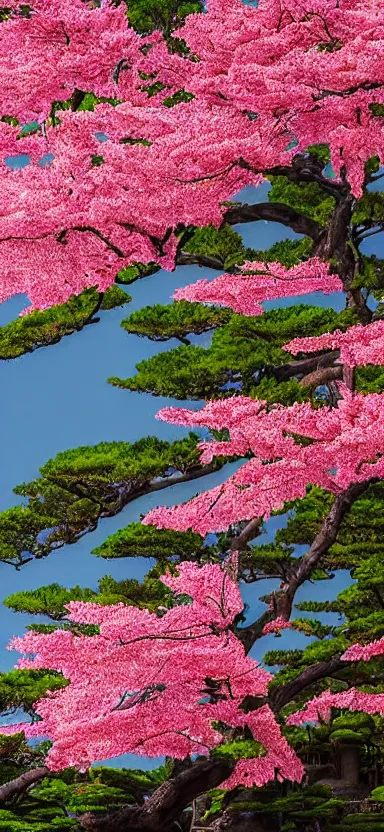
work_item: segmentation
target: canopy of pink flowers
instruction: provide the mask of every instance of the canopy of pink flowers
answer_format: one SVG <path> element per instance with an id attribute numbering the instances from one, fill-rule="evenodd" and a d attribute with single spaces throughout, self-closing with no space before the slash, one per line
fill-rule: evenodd
<path id="1" fill-rule="evenodd" d="M 296 712 L 288 717 L 287 722 L 290 725 L 300 725 L 308 722 L 329 721 L 332 712 L 332 708 L 345 709 L 351 711 L 362 711 L 371 714 L 379 713 L 384 714 L 384 694 L 373 694 L 360 692 L 355 687 L 349 690 L 341 693 L 332 694 L 329 690 L 308 702 L 303 710 Z"/>
<path id="2" fill-rule="evenodd" d="M 365 161 L 375 154 L 384 162 L 384 121 L 371 106 L 384 103 L 384 9 L 380 0 L 260 0 L 257 9 L 238 0 L 208 0 L 208 12 L 189 16 L 181 33 L 190 51 L 184 56 L 170 54 L 161 33 L 140 37 L 129 27 L 123 3 L 102 2 L 100 6 L 81 0 L 31 0 L 31 14 L 21 16 L 16 0 L 0 0 L 12 12 L 0 25 L 0 58 L 1 64 L 0 117 L 18 118 L 18 127 L 0 121 L 0 302 L 17 293 L 27 293 L 34 307 L 46 308 L 93 284 L 103 291 L 123 266 L 136 261 L 153 262 L 172 270 L 182 226 L 221 225 L 226 201 L 248 184 L 259 185 L 263 174 L 290 162 L 296 153 L 315 143 L 329 143 L 335 176 L 344 170 L 355 196 L 361 196 Z M 59 111 L 52 121 L 52 104 L 67 101 L 75 90 L 113 98 L 119 104 L 101 103 L 91 112 Z M 170 109 L 162 105 L 165 98 L 182 89 L 195 97 Z M 8 156 L 26 152 L 31 163 L 21 170 L 11 170 L 6 163 Z M 150 98 L 143 89 L 143 72 L 166 86 Z M 253 289 L 275 298 L 274 277 L 260 285 L 254 277 Z M 35 118 L 42 127 L 31 137 L 20 136 L 20 126 Z M 311 276 L 303 271 L 291 293 L 302 292 L 301 280 Z M 54 157 L 48 166 L 38 164 L 47 153 Z M 102 132 L 107 139 L 101 146 L 95 134 Z M 103 156 L 102 165 L 93 164 L 93 156 Z"/>
<path id="3" fill-rule="evenodd" d="M 244 608 L 238 586 L 224 566 L 207 564 L 201 568 L 189 562 L 180 565 L 178 577 L 164 576 L 160 579 L 178 596 L 184 597 L 163 615 L 121 604 L 104 607 L 94 603 L 72 602 L 68 605 L 70 621 L 99 625 L 101 634 L 93 636 L 76 635 L 68 631 L 58 630 L 48 635 L 29 633 L 12 641 L 10 647 L 35 656 L 20 661 L 18 666 L 30 668 L 50 668 L 61 672 L 70 682 L 68 686 L 37 702 L 35 708 L 41 719 L 32 725 L 20 724 L 0 729 L 6 734 L 24 730 L 27 737 L 48 736 L 53 742 L 46 762 L 53 771 L 69 766 L 86 768 L 95 760 L 109 758 L 128 752 L 146 756 L 169 755 L 180 759 L 192 754 L 209 755 L 209 750 L 224 740 L 220 731 L 212 727 L 213 722 L 222 721 L 232 727 L 248 725 L 254 736 L 266 748 L 264 757 L 247 760 L 246 770 L 240 761 L 231 777 L 230 787 L 240 783 L 261 785 L 273 778 L 277 767 L 281 777 L 302 780 L 303 766 L 282 735 L 272 712 L 267 705 L 247 716 L 238 706 L 246 695 L 265 695 L 271 675 L 245 654 L 244 647 L 230 629 L 235 616 Z M 211 680 L 212 691 L 221 694 L 217 702 L 207 693 L 207 679 Z"/>
<path id="4" fill-rule="evenodd" d="M 184 300 L 218 304 L 232 308 L 237 313 L 248 315 L 259 315 L 263 313 L 261 302 L 294 295 L 298 296 L 317 291 L 328 293 L 343 290 L 343 284 L 337 276 L 329 274 L 329 265 L 316 258 L 312 258 L 307 261 L 287 269 L 279 263 L 247 262 L 240 267 L 241 274 L 237 275 L 225 274 L 211 281 L 203 279 L 176 291 L 172 297 L 176 300 Z"/>
<path id="5" fill-rule="evenodd" d="M 347 366 L 353 367 L 366 364 L 380 365 L 384 363 L 384 322 L 380 320 L 365 326 L 359 324 L 351 327 L 344 333 L 339 330 L 319 336 L 304 338 L 296 338 L 282 348 L 293 354 L 317 352 L 326 349 L 340 349 L 340 362 Z"/>
<path id="6" fill-rule="evenodd" d="M 243 397 L 211 401 L 198 412 L 179 408 L 164 408 L 157 417 L 173 424 L 189 426 L 202 426 L 218 430 L 227 429 L 231 437 L 228 441 L 210 441 L 200 443 L 201 461 L 206 464 L 216 456 L 244 456 L 250 452 L 254 455 L 225 482 L 181 505 L 170 508 L 161 507 L 151 510 L 144 519 L 144 523 L 184 531 L 190 528 L 202 534 L 227 530 L 230 525 L 256 517 L 268 518 L 273 510 L 282 508 L 285 502 L 304 496 L 308 484 L 320 486 L 336 494 L 353 483 L 384 476 L 384 397 L 379 394 L 351 394 L 343 385 L 339 385 L 343 395 L 337 408 L 326 406 L 316 409 L 310 403 L 296 404 L 288 408 L 280 405 L 267 406 L 266 402 Z M 297 441 L 300 437 L 311 441 Z"/>

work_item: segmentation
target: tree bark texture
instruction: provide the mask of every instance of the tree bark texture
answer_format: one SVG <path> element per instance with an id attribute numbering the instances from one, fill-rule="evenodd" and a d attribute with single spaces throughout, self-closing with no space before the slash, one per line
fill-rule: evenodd
<path id="1" fill-rule="evenodd" d="M 41 780 L 51 773 L 48 768 L 43 766 L 28 771 L 16 778 L 1 786 L 0 787 L 0 805 L 4 803 L 11 798 L 20 794 L 33 785 Z"/>
<path id="2" fill-rule="evenodd" d="M 80 819 L 82 828 L 88 832 L 172 832 L 177 829 L 175 822 L 185 807 L 191 804 L 196 797 L 203 793 L 219 786 L 231 773 L 235 762 L 228 760 L 211 760 L 197 763 L 190 768 L 162 784 L 146 802 L 143 806 L 127 806 L 102 818 L 87 814 Z"/>

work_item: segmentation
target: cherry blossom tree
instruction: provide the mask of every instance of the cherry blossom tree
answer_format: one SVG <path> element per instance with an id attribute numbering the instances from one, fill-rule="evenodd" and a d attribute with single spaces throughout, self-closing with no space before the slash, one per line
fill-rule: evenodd
<path id="1" fill-rule="evenodd" d="M 298 338 L 285 345 L 284 349 L 293 354 L 319 352 L 327 348 L 333 350 L 340 349 L 340 362 L 349 368 L 368 364 L 379 365 L 384 363 L 384 323 L 380 320 L 364 327 L 360 325 L 350 327 L 344 334 L 339 330 L 331 334 L 326 334 L 322 336 L 307 338 Z"/>
<path id="2" fill-rule="evenodd" d="M 145 517 L 145 522 L 181 531 L 191 528 L 202 534 L 224 530 L 242 520 L 251 520 L 254 516 L 268 518 L 272 511 L 283 507 L 284 503 L 305 495 L 308 484 L 317 485 L 337 494 L 357 483 L 363 483 L 383 476 L 384 437 L 381 431 L 383 399 L 382 394 L 351 394 L 345 385 L 338 385 L 344 396 L 336 408 L 325 406 L 317 410 L 307 403 L 294 405 L 289 408 L 276 405 L 268 408 L 266 402 L 239 397 L 211 402 L 198 412 L 169 407 L 159 413 L 158 417 L 174 424 L 189 425 L 203 425 L 211 429 L 229 431 L 229 441 L 213 441 L 201 443 L 201 461 L 206 463 L 216 456 L 245 456 L 251 451 L 252 458 L 221 486 L 202 494 L 179 507 L 154 509 Z"/>
<path id="3" fill-rule="evenodd" d="M 164 576 L 160 579 L 178 595 L 190 596 L 192 603 L 178 605 L 162 615 L 122 605 L 104 607 L 98 604 L 75 602 L 69 604 L 69 619 L 84 624 L 97 624 L 101 635 L 77 637 L 71 632 L 57 631 L 48 636 L 33 634 L 14 640 L 10 646 L 36 656 L 33 660 L 23 659 L 19 665 L 26 668 L 53 666 L 71 680 L 70 685 L 35 706 L 39 719 L 35 724 L 11 726 L 11 732 L 24 730 L 27 737 L 47 735 L 54 741 L 46 763 L 54 771 L 73 765 L 86 768 L 96 759 L 119 755 L 128 751 L 147 756 L 171 755 L 181 760 L 191 754 L 206 754 L 208 750 L 223 741 L 223 732 L 212 727 L 213 722 L 235 727 L 249 724 L 255 739 L 265 747 L 267 755 L 247 762 L 249 772 L 245 775 L 242 761 L 235 768 L 229 781 L 232 788 L 238 781 L 261 785 L 275 775 L 275 768 L 286 778 L 301 780 L 303 773 L 302 764 L 281 735 L 272 711 L 266 705 L 248 716 L 238 708 L 246 696 L 266 696 L 270 675 L 247 656 L 241 642 L 229 629 L 236 615 L 242 611 L 243 605 L 238 586 L 226 569 L 214 564 L 198 568 L 194 563 L 180 564 L 178 577 Z"/>

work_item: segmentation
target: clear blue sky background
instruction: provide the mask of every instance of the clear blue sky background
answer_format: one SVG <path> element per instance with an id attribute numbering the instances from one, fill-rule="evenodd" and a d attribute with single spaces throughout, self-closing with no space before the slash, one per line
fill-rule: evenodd
<path id="1" fill-rule="evenodd" d="M 175 289 L 204 276 L 215 277 L 215 273 L 193 267 L 179 267 L 172 273 L 161 272 L 128 287 L 133 299 L 129 306 L 101 313 L 101 322 L 63 339 L 58 344 L 8 362 L 0 362 L 0 384 L 2 407 L 0 450 L 0 511 L 22 501 L 11 492 L 14 486 L 37 476 L 39 467 L 60 451 L 82 445 L 115 440 L 134 441 L 145 435 L 156 435 L 169 440 L 179 438 L 184 430 L 155 420 L 155 413 L 173 401 L 111 387 L 105 380 L 110 376 L 126 377 L 134 374 L 137 361 L 179 345 L 176 341 L 158 344 L 126 333 L 120 326 L 120 321 L 134 310 L 149 304 L 168 303 Z M 181 484 L 163 492 L 145 497 L 129 505 L 117 517 L 103 520 L 96 531 L 72 546 L 65 546 L 44 560 L 28 564 L 18 573 L 11 567 L 0 563 L 0 671 L 11 669 L 18 656 L 5 650 L 11 635 L 22 634 L 24 626 L 31 621 L 31 616 L 14 613 L 1 605 L 1 600 L 11 593 L 57 582 L 67 586 L 78 584 L 97 589 L 97 579 L 108 573 L 117 579 L 129 577 L 143 578 L 150 565 L 145 558 L 127 559 L 108 562 L 91 555 L 90 551 L 112 533 L 128 524 L 159 503 L 169 505 L 186 500 L 198 491 L 216 485 L 228 476 L 228 468 L 202 481 Z M 268 249 L 275 241 L 298 236 L 279 225 L 261 222 L 238 227 L 246 244 L 257 249 Z M 335 597 L 346 582 L 347 574 L 339 574 L 334 580 L 303 587 L 296 598 L 329 599 Z M 278 642 L 273 635 L 266 637 L 254 647 L 253 657 L 260 659 L 267 649 L 275 647 L 301 647 L 309 641 L 300 634 L 287 631 Z M 270 581 L 244 586 L 244 599 L 250 606 L 249 616 L 253 617 L 265 607 L 258 600 L 274 582 Z M 0 326 L 13 320 L 27 303 L 23 295 L 0 305 Z M 324 296 L 318 293 L 298 300 L 342 309 L 345 301 L 341 295 Z M 264 201 L 267 185 L 258 189 L 246 188 L 237 198 L 249 202 Z M 126 755 L 113 763 L 128 766 L 143 765 L 139 758 Z M 266 303 L 265 309 L 296 303 L 295 298 Z M 274 519 L 267 525 L 267 534 L 259 539 L 265 543 L 280 520 Z M 382 242 L 375 236 L 369 247 L 383 256 Z M 148 768 L 157 765 L 159 761 L 147 761 Z M 184 403 L 197 408 L 203 403 Z"/>

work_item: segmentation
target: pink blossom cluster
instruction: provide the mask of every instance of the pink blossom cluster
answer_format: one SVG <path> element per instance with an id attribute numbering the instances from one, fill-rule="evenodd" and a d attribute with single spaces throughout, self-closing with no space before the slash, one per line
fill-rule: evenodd
<path id="1" fill-rule="evenodd" d="M 232 168 L 225 176 L 214 181 L 208 190 L 188 181 L 180 185 L 181 148 L 170 151 L 170 145 L 176 140 L 192 149 L 200 128 L 195 116 L 185 104 L 177 125 L 167 109 L 156 110 L 151 120 L 145 110 L 125 104 L 115 107 L 102 103 L 92 112 L 60 113 L 61 125 L 45 127 L 45 138 L 39 135 L 18 139 L 19 129 L 0 123 L 0 146 L 6 159 L 5 143 L 11 144 L 13 154 L 25 149 L 31 160 L 29 166 L 13 171 L 0 159 L 1 196 L 0 201 L 0 258 L 3 253 L 0 281 L 0 302 L 20 292 L 28 294 L 33 306 L 43 308 L 63 301 L 86 286 L 95 285 L 102 290 L 114 282 L 118 270 L 134 262 L 156 262 L 168 271 L 174 267 L 178 237 L 175 231 L 182 219 L 188 225 L 220 225 L 223 211 L 219 204 L 245 185 L 258 180 L 250 171 Z M 202 105 L 199 111 L 213 145 L 222 126 L 222 117 Z M 240 153 L 241 133 L 235 128 L 232 144 L 237 146 L 231 152 Z M 41 167 L 40 161 L 44 153 L 51 153 L 54 158 L 49 168 Z M 151 145 L 121 143 L 127 137 L 133 140 L 144 138 Z M 102 153 L 103 165 L 95 166 L 91 160 Z M 101 145 L 97 137 L 100 133 L 109 136 Z"/>
<path id="2" fill-rule="evenodd" d="M 157 417 L 173 424 L 191 426 L 203 426 L 219 430 L 226 428 L 230 434 L 230 440 L 201 442 L 201 463 L 207 463 L 217 456 L 235 456 L 243 457 L 251 452 L 253 456 L 222 484 L 193 498 L 188 502 L 171 508 L 161 507 L 152 509 L 142 522 L 159 527 L 185 531 L 191 528 L 203 535 L 226 530 L 240 521 L 260 517 L 268 518 L 273 510 L 281 509 L 287 501 L 303 497 L 309 484 L 317 485 L 336 494 L 353 483 L 366 481 L 384 475 L 384 396 L 380 394 L 351 394 L 344 385 L 339 384 L 343 397 L 336 408 L 327 406 L 316 409 L 309 403 L 295 403 L 291 408 L 278 405 L 269 406 L 264 402 L 240 396 L 225 400 L 211 401 L 197 412 L 181 408 L 164 408 Z M 298 438 L 310 440 L 302 443 Z"/>
<path id="3" fill-rule="evenodd" d="M 329 266 L 316 257 L 287 269 L 279 263 L 247 262 L 240 267 L 241 274 L 236 275 L 224 274 L 211 281 L 204 279 L 177 290 L 172 297 L 176 300 L 184 300 L 218 304 L 232 308 L 237 313 L 247 315 L 259 315 L 263 313 L 262 301 L 285 297 L 302 295 L 317 291 L 328 293 L 343 290 L 343 284 L 338 276 L 329 274 Z"/>
<path id="4" fill-rule="evenodd" d="M 231 4 L 226 0 L 210 0 L 206 15 L 190 15 L 183 29 L 183 35 L 192 53 L 199 56 L 200 62 L 177 75 L 180 63 L 165 58 L 163 44 L 158 44 L 164 68 L 158 70 L 158 78 L 175 89 L 178 83 L 199 97 L 204 96 L 211 104 L 257 114 L 260 119 L 274 117 L 274 132 L 286 132 L 287 143 L 295 137 L 299 150 L 316 143 L 329 144 L 333 169 L 338 175 L 344 166 L 355 196 L 361 196 L 365 161 L 376 153 L 383 161 L 383 129 L 379 119 L 372 114 L 370 104 L 383 102 L 384 65 L 382 45 L 384 12 L 379 0 L 352 0 L 313 0 L 309 3 L 297 3 L 292 0 L 261 0 L 256 9 L 237 0 Z M 151 69 L 156 68 L 156 48 L 149 55 Z"/>
<path id="5" fill-rule="evenodd" d="M 283 736 L 272 712 L 267 706 L 247 715 L 238 707 L 246 695 L 263 696 L 272 677 L 246 654 L 243 646 L 230 628 L 236 615 L 242 611 L 243 604 L 237 582 L 231 578 L 227 566 L 209 564 L 201 567 L 187 561 L 178 567 L 178 576 L 163 575 L 161 579 L 177 596 L 189 596 L 190 603 L 178 603 L 162 615 L 122 604 L 105 607 L 94 603 L 72 602 L 68 605 L 69 621 L 99 625 L 100 635 L 85 636 L 62 630 L 46 635 L 28 633 L 22 638 L 14 638 L 10 646 L 34 657 L 20 660 L 18 665 L 25 668 L 50 668 L 61 672 L 70 681 L 67 687 L 48 695 L 34 705 L 41 721 L 0 728 L 5 733 L 25 732 L 26 737 L 47 736 L 53 741 L 46 764 L 54 771 L 71 765 L 85 770 L 92 762 L 129 752 L 145 756 L 169 755 L 178 759 L 193 754 L 209 755 L 210 749 L 223 742 L 223 736 L 212 722 L 223 721 L 232 727 L 248 725 L 255 737 L 265 748 L 265 757 L 247 761 L 247 772 L 240 761 L 231 777 L 231 784 L 244 783 L 261 785 L 274 776 L 277 767 L 281 777 L 302 780 L 303 766 Z"/>
<path id="6" fill-rule="evenodd" d="M 296 338 L 282 348 L 293 354 L 317 352 L 326 349 L 340 349 L 340 362 L 347 366 L 352 367 L 369 364 L 380 365 L 384 363 L 384 322 L 380 320 L 365 326 L 360 324 L 351 327 L 344 333 L 339 330 L 319 336 L 304 338 Z"/>
<path id="7" fill-rule="evenodd" d="M 278 633 L 284 629 L 288 629 L 292 627 L 292 623 L 279 616 L 272 621 L 265 624 L 262 631 L 262 635 L 267 635 L 273 633 Z"/>
<path id="8" fill-rule="evenodd" d="M 0 122 L 0 300 L 25 291 L 35 307 L 46 308 L 91 284 L 103 289 L 123 266 L 138 261 L 155 261 L 168 270 L 173 268 L 181 226 L 221 225 L 226 201 L 248 184 L 259 185 L 263 174 L 291 162 L 293 156 L 313 143 L 329 143 L 333 168 L 338 176 L 344 169 L 355 196 L 361 196 L 365 161 L 374 154 L 384 161 L 384 121 L 372 111 L 372 104 L 384 104 L 384 11 L 380 0 L 309 0 L 309 4 L 287 0 L 261 0 L 257 9 L 238 0 L 208 0 L 207 13 L 189 15 L 181 33 L 190 51 L 183 56 L 171 54 L 160 31 L 142 38 L 128 24 L 125 4 L 83 2 L 79 0 L 31 0 L 31 14 L 20 16 L 17 2 L 2 2 L 12 13 L 0 26 L 0 58 L 2 69 L 0 116 L 16 117 L 20 124 L 12 128 Z M 282 283 L 295 276 L 294 293 L 339 288 L 336 277 L 326 276 L 324 264 L 309 274 L 307 263 L 290 274 L 266 273 L 262 263 L 260 276 L 243 273 L 240 278 L 220 278 L 209 285 L 219 298 L 241 312 L 259 314 L 262 299 L 286 296 L 291 290 Z M 93 112 L 58 111 L 52 121 L 52 104 L 67 101 L 76 90 L 112 98 L 120 104 L 99 104 Z M 5 160 L 18 152 L 30 154 L 30 164 L 22 170 L 10 170 Z M 164 107 L 163 100 L 183 88 L 195 98 L 171 108 Z M 40 122 L 41 128 L 32 139 L 20 135 L 20 126 L 33 119 Z M 158 93 L 149 98 L 143 87 L 145 74 L 160 85 Z M 207 301 L 210 288 L 204 283 L 195 287 Z M 47 152 L 54 157 L 47 168 L 38 164 Z M 103 133 L 108 139 L 100 144 L 95 134 Z M 103 156 L 102 164 L 94 165 L 94 157 Z"/>
<path id="9" fill-rule="evenodd" d="M 300 725 L 308 722 L 329 721 L 331 717 L 332 708 L 343 709 L 351 711 L 362 711 L 369 714 L 373 714 L 377 713 L 384 714 L 384 694 L 372 694 L 360 692 L 356 688 L 352 688 L 347 691 L 333 694 L 330 691 L 326 691 L 306 704 L 304 709 L 296 712 L 288 717 L 287 724 L 292 725 Z"/>
<path id="10" fill-rule="evenodd" d="M 366 645 L 355 644 L 348 648 L 342 656 L 341 658 L 346 661 L 367 661 L 376 656 L 383 655 L 384 651 L 384 637 Z"/>
<path id="11" fill-rule="evenodd" d="M 368 142 L 383 143 L 379 124 L 370 116 L 369 103 L 380 98 L 380 84 L 383 78 L 383 63 L 380 45 L 382 38 L 382 9 L 378 3 L 338 3 L 334 0 L 311 2 L 310 7 L 287 0 L 263 0 L 257 8 L 247 7 L 240 0 L 230 3 L 210 1 L 206 15 L 190 15 L 183 29 L 183 35 L 192 53 L 198 55 L 200 62 L 193 64 L 168 55 L 162 41 L 148 53 L 148 68 L 158 72 L 157 78 L 174 89 L 181 85 L 214 105 L 258 114 L 261 119 L 274 117 L 274 133 L 284 131 L 291 139 L 294 135 L 302 147 L 317 141 L 334 142 L 334 166 L 338 172 L 345 160 L 351 165 L 361 163 L 360 154 L 369 150 L 356 141 L 358 136 L 364 139 L 368 128 L 372 132 Z M 370 91 L 368 78 L 372 79 L 375 88 Z M 339 134 L 341 123 L 345 128 Z"/>
<path id="12" fill-rule="evenodd" d="M 114 7 L 109 2 L 97 7 L 92 3 L 75 0 L 31 0 L 28 4 L 33 10 L 30 16 L 16 14 L 19 3 L 15 5 L 14 13 L 0 26 L 0 51 L 2 71 L 2 82 L 0 90 L 0 110 L 2 115 L 10 115 L 19 119 L 22 124 L 30 121 L 47 119 L 54 102 L 63 102 L 69 99 L 75 89 L 101 96 L 117 97 L 118 88 L 113 79 L 113 72 L 124 57 L 127 68 L 130 61 L 139 59 L 140 38 L 132 28 L 128 27 L 124 4 Z M 10 8 L 8 0 L 0 5 Z"/>

